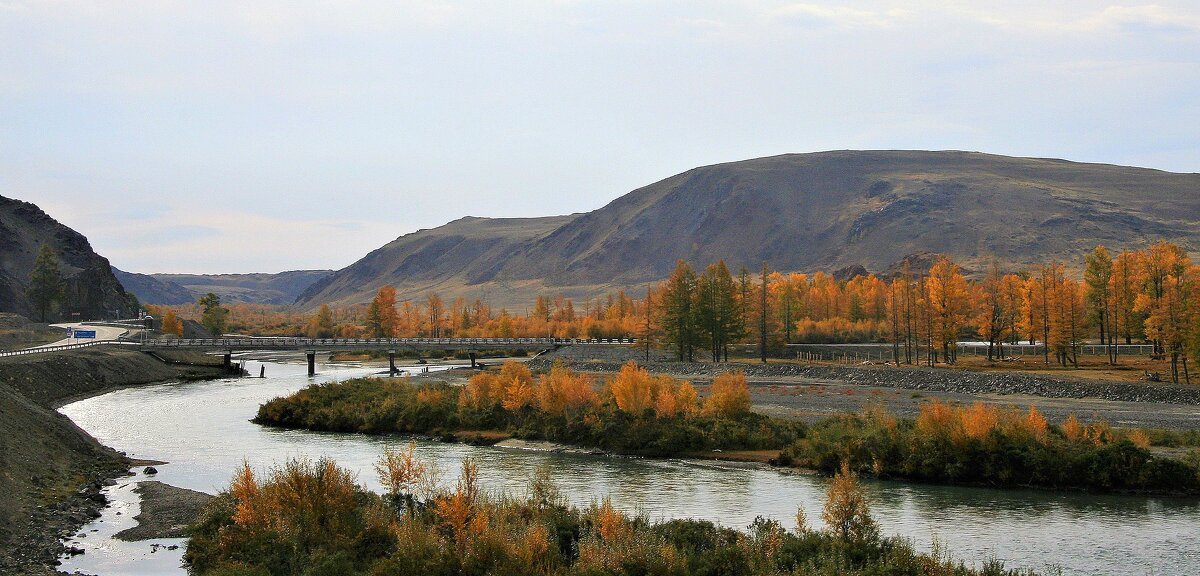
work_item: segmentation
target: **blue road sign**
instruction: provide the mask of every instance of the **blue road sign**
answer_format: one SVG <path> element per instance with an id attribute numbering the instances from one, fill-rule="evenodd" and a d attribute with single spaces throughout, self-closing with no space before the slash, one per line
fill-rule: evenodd
<path id="1" fill-rule="evenodd" d="M 74 338 L 96 338 L 96 330 L 75 330 L 73 334 Z"/>

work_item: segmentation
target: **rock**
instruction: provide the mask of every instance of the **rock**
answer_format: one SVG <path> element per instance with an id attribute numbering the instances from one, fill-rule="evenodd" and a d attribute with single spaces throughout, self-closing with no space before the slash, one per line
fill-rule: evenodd
<path id="1" fill-rule="evenodd" d="M 155 475 L 158 473 L 157 469 L 152 466 L 148 466 L 144 468 L 143 473 L 146 475 Z"/>

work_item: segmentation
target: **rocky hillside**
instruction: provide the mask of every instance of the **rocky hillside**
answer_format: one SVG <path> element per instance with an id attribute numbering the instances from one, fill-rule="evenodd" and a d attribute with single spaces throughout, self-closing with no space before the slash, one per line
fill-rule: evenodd
<path id="1" fill-rule="evenodd" d="M 836 151 L 808 154 L 792 154 L 697 168 L 633 191 L 595 211 L 571 217 L 512 220 L 467 219 L 401 237 L 310 288 L 299 298 L 301 304 L 365 301 L 376 287 L 391 282 L 403 297 L 419 297 L 428 290 L 486 296 L 498 305 L 523 306 L 539 291 L 581 297 L 617 288 L 636 289 L 667 276 L 679 257 L 701 264 L 723 259 L 733 268 L 757 269 L 766 261 L 774 269 L 802 271 L 845 269 L 856 265 L 880 274 L 905 257 L 924 262 L 930 254 L 947 253 L 970 269 L 983 270 L 991 258 L 1018 267 L 1056 257 L 1073 263 L 1099 242 L 1113 248 L 1139 247 L 1163 238 L 1189 247 L 1200 228 L 1200 174 L 1179 174 L 1147 169 L 965 152 L 888 151 Z M 473 245 L 462 243 L 470 236 L 486 238 Z M 484 255 L 480 245 L 496 247 Z"/>
<path id="2" fill-rule="evenodd" d="M 147 304 L 170 305 L 184 304 L 194 302 L 200 297 L 193 292 L 177 283 L 161 280 L 152 275 L 126 272 L 113 267 L 112 270 L 114 275 L 127 291 L 134 294 L 141 302 Z"/>
<path id="3" fill-rule="evenodd" d="M 135 316 L 137 308 L 136 299 L 130 296 L 113 275 L 108 261 L 94 252 L 84 236 L 56 221 L 35 205 L 24 201 L 0 197 L 0 311 L 31 316 L 31 307 L 26 291 L 35 260 L 42 243 L 49 244 L 58 254 L 61 273 L 66 282 L 65 300 L 55 313 L 55 318 L 77 319 L 81 320 Z"/>
<path id="4" fill-rule="evenodd" d="M 143 274 L 129 273 L 114 269 L 114 273 L 128 291 L 133 292 L 144 303 L 169 305 L 189 303 L 210 292 L 219 295 L 223 302 L 240 302 L 270 304 L 291 304 L 305 290 L 314 283 L 332 274 L 332 270 L 305 270 L 276 273 L 199 275 L 195 274 Z"/>
<path id="5" fill-rule="evenodd" d="M 466 217 L 431 230 L 422 230 L 403 236 L 372 252 L 357 262 L 313 284 L 297 300 L 297 304 L 314 306 L 323 303 L 347 304 L 369 300 L 380 286 L 394 284 L 403 298 L 423 298 L 429 291 L 436 291 L 444 297 L 462 295 L 504 302 L 519 294 L 531 294 L 540 288 L 540 280 L 525 278 L 518 281 L 498 269 L 557 229 L 571 222 L 576 215 L 539 218 L 501 219 Z"/>

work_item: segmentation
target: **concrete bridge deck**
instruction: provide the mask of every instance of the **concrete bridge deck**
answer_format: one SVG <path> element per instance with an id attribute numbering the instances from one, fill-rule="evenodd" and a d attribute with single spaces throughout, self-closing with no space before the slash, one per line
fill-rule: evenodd
<path id="1" fill-rule="evenodd" d="M 546 350 L 575 345 L 594 346 L 635 345 L 638 339 L 516 338 L 378 338 L 374 339 L 271 337 L 227 337 L 225 338 L 191 339 L 104 340 L 77 344 L 53 346 L 0 353 L 1 356 L 32 354 L 109 345 L 150 351 L 159 350 L 189 350 L 207 352 L 224 352 L 224 361 L 228 367 L 231 363 L 231 354 L 236 351 L 267 350 L 302 351 L 306 353 L 310 375 L 315 375 L 315 357 L 318 352 L 373 350 L 385 350 L 389 352 L 389 363 L 394 373 L 396 350 L 440 350 L 469 352 L 474 366 L 476 352 L 491 350 Z"/>
<path id="2" fill-rule="evenodd" d="M 636 339 L 577 339 L 555 338 L 387 338 L 365 339 L 324 339 L 289 337 L 229 337 L 206 339 L 152 339 L 138 344 L 145 349 L 175 349 L 236 351 L 241 350 L 310 350 L 319 351 L 342 350 L 379 350 L 402 349 L 472 351 L 514 349 L 549 349 L 562 346 L 577 345 L 630 345 L 638 343 Z"/>
<path id="3" fill-rule="evenodd" d="M 226 367 L 230 366 L 232 352 L 254 350 L 283 350 L 302 351 L 306 353 L 309 376 L 315 375 L 315 358 L 317 353 L 340 350 L 388 350 L 390 373 L 396 373 L 395 360 L 396 350 L 428 350 L 465 351 L 470 354 L 471 364 L 475 367 L 476 353 L 487 350 L 508 350 L 521 349 L 546 350 L 575 345 L 632 345 L 637 343 L 637 339 L 577 339 L 555 338 L 418 338 L 326 339 L 287 337 L 239 337 L 235 338 L 191 339 L 153 339 L 140 343 L 139 348 L 146 350 L 178 350 L 223 351 Z"/>

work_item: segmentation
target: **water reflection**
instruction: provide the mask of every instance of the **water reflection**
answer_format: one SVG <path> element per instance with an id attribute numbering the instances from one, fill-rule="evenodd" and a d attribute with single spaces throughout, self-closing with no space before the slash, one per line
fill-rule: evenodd
<path id="1" fill-rule="evenodd" d="M 928 550 L 935 536 L 960 559 L 977 560 L 995 555 L 1012 567 L 1043 568 L 1050 562 L 1059 563 L 1067 574 L 1192 574 L 1200 571 L 1194 551 L 1200 548 L 1200 501 L 934 486 L 893 482 L 866 483 L 882 531 L 907 537 Z M 358 481 L 377 491 L 380 487 L 372 467 L 385 445 L 409 441 L 401 438 L 266 429 L 248 422 L 261 402 L 309 384 L 304 365 L 267 364 L 268 378 L 167 384 L 118 391 L 65 406 L 62 411 L 104 443 L 139 457 L 170 461 L 159 469 L 159 481 L 212 493 L 226 486 L 235 467 L 244 460 L 260 470 L 292 457 L 330 457 L 358 474 Z M 620 509 L 639 512 L 656 519 L 683 517 L 709 519 L 731 527 L 746 527 L 757 515 L 770 516 L 791 527 L 797 507 L 803 505 L 811 522 L 817 525 L 828 481 L 802 474 L 705 461 L 648 459 L 561 454 L 418 441 L 417 454 L 439 466 L 445 483 L 451 484 L 465 456 L 479 462 L 481 480 L 489 490 L 521 495 L 537 466 L 547 464 L 564 494 L 575 504 L 587 505 L 608 495 Z M 322 366 L 320 379 L 343 379 L 371 373 L 370 369 Z M 85 557 L 80 557 L 72 569 L 88 570 Z"/>

